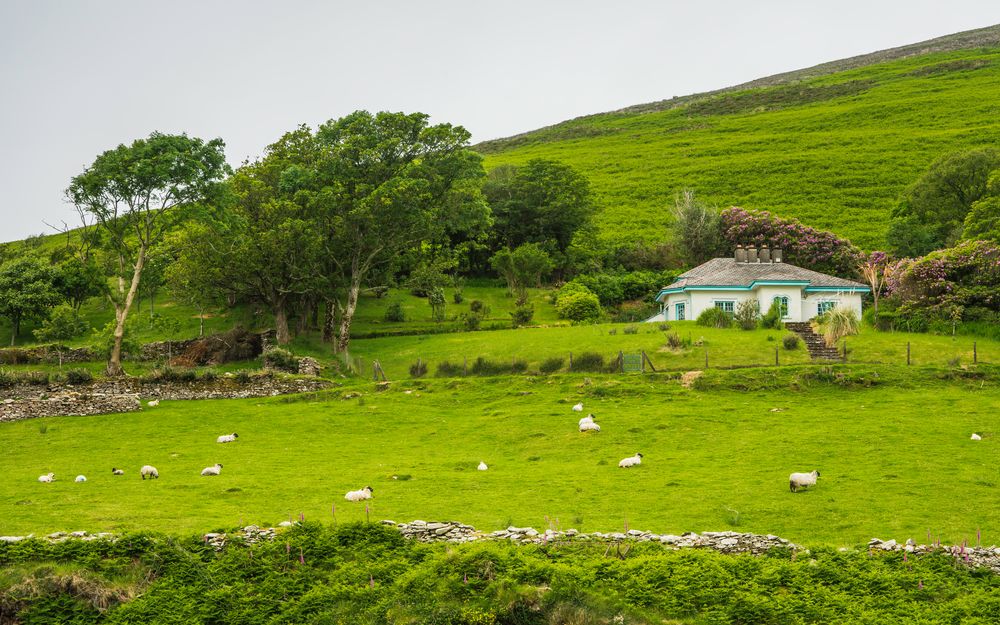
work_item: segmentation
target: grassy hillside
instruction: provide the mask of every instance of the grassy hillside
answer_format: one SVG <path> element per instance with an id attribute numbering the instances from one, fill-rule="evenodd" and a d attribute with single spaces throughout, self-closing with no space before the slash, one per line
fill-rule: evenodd
<path id="1" fill-rule="evenodd" d="M 872 536 L 924 538 L 928 531 L 954 542 L 973 535 L 978 527 L 987 543 L 1000 537 L 999 473 L 994 461 L 1000 423 L 996 377 L 938 381 L 935 371 L 887 367 L 843 370 L 846 377 L 824 376 L 813 367 L 773 374 L 763 370 L 709 373 L 705 390 L 689 390 L 664 377 L 596 377 L 588 385 L 582 375 L 535 379 L 507 377 L 401 383 L 379 393 L 369 383 L 312 396 L 258 400 L 165 402 L 136 414 L 38 419 L 0 426 L 3 479 L 0 483 L 0 534 L 141 528 L 187 533 L 245 523 L 273 524 L 302 513 L 310 520 L 332 520 L 332 505 L 340 522 L 365 519 L 365 505 L 344 502 L 344 492 L 370 484 L 376 492 L 369 509 L 373 518 L 461 519 L 483 529 L 552 523 L 585 530 L 639 528 L 673 532 L 732 528 L 781 535 L 807 544 L 859 544 Z M 823 473 L 815 490 L 796 495 L 788 493 L 788 473 L 815 468 Z M 598 416 L 603 432 L 581 435 L 571 405 L 579 400 Z M 619 470 L 617 461 L 638 451 L 645 454 L 641 467 Z M 146 462 L 158 467 L 161 478 L 142 482 L 137 469 Z M 220 478 L 200 478 L 199 469 L 219 461 L 225 465 Z M 216 445 L 216 435 L 236 430 L 241 436 L 236 444 Z M 55 471 L 56 483 L 38 484 L 37 476 Z M 111 466 L 126 467 L 126 476 L 112 477 Z M 983 442 L 968 440 L 973 430 L 985 433 Z M 81 485 L 71 481 L 80 472 L 90 479 Z M 491 465 L 488 472 L 475 470 L 480 459 Z M 360 398 L 343 398 L 348 391 L 361 392 Z M 758 391 L 731 390 L 750 384 Z"/>
<path id="2" fill-rule="evenodd" d="M 1000 47 L 932 53 L 843 70 L 790 83 L 733 91 L 580 118 L 513 138 L 479 144 L 489 167 L 537 158 L 557 159 L 578 168 L 590 178 L 601 208 L 598 221 L 603 240 L 618 243 L 663 240 L 675 192 L 690 187 L 709 203 L 765 209 L 847 237 L 865 248 L 883 248 L 890 211 L 901 191 L 940 155 L 960 149 L 997 144 L 1000 139 Z"/>

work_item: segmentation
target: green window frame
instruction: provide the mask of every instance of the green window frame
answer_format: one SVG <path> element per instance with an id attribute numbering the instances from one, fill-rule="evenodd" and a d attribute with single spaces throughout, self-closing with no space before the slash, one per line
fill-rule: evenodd
<path id="1" fill-rule="evenodd" d="M 823 300 L 825 301 L 819 301 L 817 305 L 817 314 L 821 315 L 831 309 L 836 307 L 838 303 L 837 301 Z"/>
<path id="2" fill-rule="evenodd" d="M 735 313 L 735 300 L 720 300 L 714 302 L 715 307 L 721 310 L 732 317 Z"/>
<path id="3" fill-rule="evenodd" d="M 789 315 L 789 300 L 787 296 L 776 296 L 773 298 L 773 302 L 778 302 L 780 307 L 781 315 L 782 318 L 787 318 Z"/>

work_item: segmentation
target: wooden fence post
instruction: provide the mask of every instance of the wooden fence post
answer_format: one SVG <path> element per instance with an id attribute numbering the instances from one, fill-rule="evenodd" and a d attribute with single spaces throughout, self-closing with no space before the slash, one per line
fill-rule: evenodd
<path id="1" fill-rule="evenodd" d="M 843 355 L 842 357 L 844 362 L 848 361 L 847 360 L 848 351 L 847 340 L 845 339 L 843 343 Z"/>
<path id="2" fill-rule="evenodd" d="M 706 346 L 705 351 L 705 369 L 709 369 L 709 358 L 708 349 Z"/>
<path id="3" fill-rule="evenodd" d="M 779 349 L 777 348 L 775 348 L 775 366 L 779 366 Z"/>
<path id="4" fill-rule="evenodd" d="M 977 364 L 977 343 L 978 342 L 974 341 L 973 346 L 973 364 Z"/>
<path id="5" fill-rule="evenodd" d="M 624 374 L 624 359 L 623 352 L 619 350 L 619 358 L 618 356 L 619 363 L 620 373 Z"/>
<path id="6" fill-rule="evenodd" d="M 911 346 L 910 342 L 907 342 L 907 365 L 908 367 L 911 363 Z"/>
<path id="7" fill-rule="evenodd" d="M 569 351 L 569 371 L 573 371 L 573 353 Z"/>
<path id="8" fill-rule="evenodd" d="M 467 357 L 463 357 L 463 374 L 464 376 L 468 376 L 468 372 Z"/>

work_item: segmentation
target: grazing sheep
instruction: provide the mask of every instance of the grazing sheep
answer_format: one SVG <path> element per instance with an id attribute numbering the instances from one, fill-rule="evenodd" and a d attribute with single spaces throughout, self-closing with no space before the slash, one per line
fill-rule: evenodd
<path id="1" fill-rule="evenodd" d="M 83 475 L 77 475 L 74 481 L 77 483 L 86 482 L 87 478 Z"/>
<path id="2" fill-rule="evenodd" d="M 367 486 L 362 489 L 346 492 L 345 499 L 349 501 L 359 501 L 371 499 L 373 490 L 370 486 Z"/>
<path id="3" fill-rule="evenodd" d="M 147 402 L 147 406 L 150 407 L 155 407 L 159 405 L 160 401 L 160 400 L 156 399 L 158 400 L 154 400 Z"/>
<path id="4" fill-rule="evenodd" d="M 817 479 L 820 475 L 820 471 L 814 470 L 809 473 L 794 473 L 790 474 L 789 479 L 790 491 L 794 493 L 798 491 L 799 488 L 807 488 L 816 484 Z"/>
<path id="5" fill-rule="evenodd" d="M 238 434 L 234 432 L 235 433 L 224 435 L 217 437 L 217 443 L 226 443 L 235 442 L 238 437 Z"/>
<path id="6" fill-rule="evenodd" d="M 120 475 L 124 475 L 124 471 L 121 469 L 115 468 L 113 467 L 112 471 L 113 475 L 120 476 Z"/>
<path id="7" fill-rule="evenodd" d="M 212 466 L 207 467 L 201 471 L 201 476 L 216 476 L 220 475 L 223 466 L 220 462 Z"/>
<path id="8" fill-rule="evenodd" d="M 583 403 L 581 402 L 579 403 L 578 403 L 572 407 L 572 410 L 576 412 L 582 412 L 583 410 Z"/>
<path id="9" fill-rule="evenodd" d="M 971 440 L 976 441 L 982 440 L 982 436 L 976 433 L 973 433 L 971 436 Z"/>
<path id="10" fill-rule="evenodd" d="M 481 461 L 477 467 L 479 471 L 484 471 L 488 470 L 488 465 L 483 461 Z"/>
<path id="11" fill-rule="evenodd" d="M 50 483 L 54 481 L 54 473 L 50 473 L 39 476 L 38 481 L 44 483 Z"/>
<path id="12" fill-rule="evenodd" d="M 620 461 L 618 466 L 621 468 L 628 468 L 640 465 L 641 463 L 642 453 L 636 453 L 635 456 L 625 458 Z"/>
<path id="13" fill-rule="evenodd" d="M 579 420 L 579 431 L 582 432 L 591 431 L 598 432 L 602 431 L 599 425 L 595 423 L 595 416 L 592 414 L 587 414 L 589 415 Z"/>
<path id="14" fill-rule="evenodd" d="M 157 478 L 159 477 L 158 472 L 156 468 L 150 465 L 144 465 L 140 470 L 141 479 L 145 480 L 147 476 L 151 479 Z"/>

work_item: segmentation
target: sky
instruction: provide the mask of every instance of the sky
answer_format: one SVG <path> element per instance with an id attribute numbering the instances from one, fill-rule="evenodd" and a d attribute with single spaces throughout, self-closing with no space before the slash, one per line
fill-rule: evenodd
<path id="1" fill-rule="evenodd" d="M 475 142 L 520 133 L 579 116 L 724 87 L 776 73 L 1000 23 L 1000 3 L 995 0 L 836 0 L 628 0 L 382 1 L 258 0 L 0 0 L 0 243 L 52 231 L 48 224 L 77 223 L 76 213 L 62 194 L 72 177 L 82 172 L 99 153 L 156 131 L 225 139 L 227 158 L 232 166 L 257 158 L 268 144 L 303 122 L 312 126 L 359 109 L 428 113 L 433 123 L 448 122 L 466 127 Z"/>

